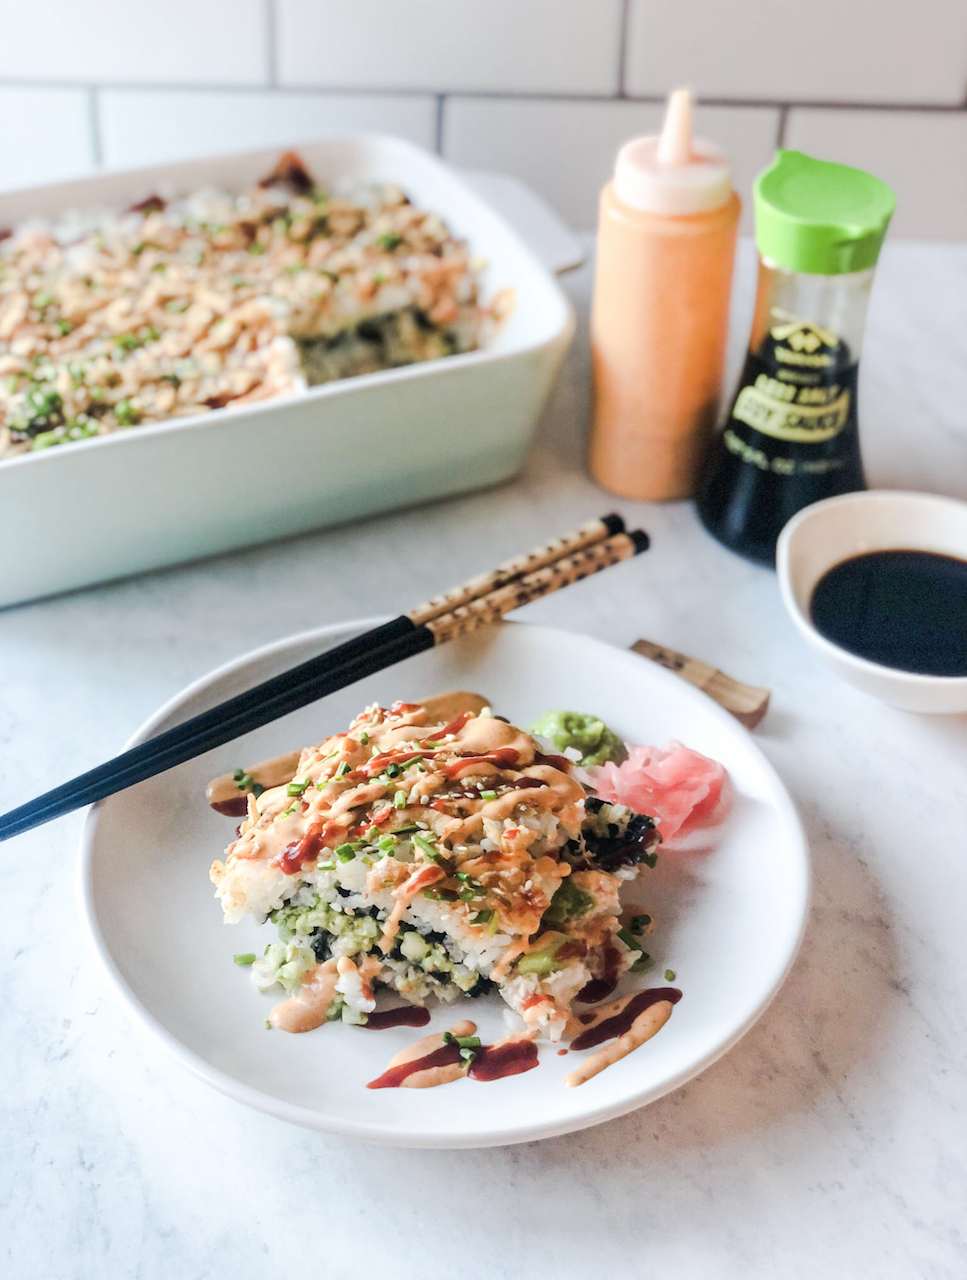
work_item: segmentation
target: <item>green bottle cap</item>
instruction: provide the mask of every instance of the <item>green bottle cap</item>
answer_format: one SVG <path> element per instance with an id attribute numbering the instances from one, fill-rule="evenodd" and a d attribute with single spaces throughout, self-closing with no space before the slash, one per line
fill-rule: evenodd
<path id="1" fill-rule="evenodd" d="M 831 275 L 862 271 L 875 265 L 895 204 L 894 192 L 884 183 L 866 172 L 840 164 L 818 160 L 797 151 L 780 149 L 771 165 L 758 176 L 754 185 L 756 240 L 760 254 L 786 270 L 812 274 Z"/>

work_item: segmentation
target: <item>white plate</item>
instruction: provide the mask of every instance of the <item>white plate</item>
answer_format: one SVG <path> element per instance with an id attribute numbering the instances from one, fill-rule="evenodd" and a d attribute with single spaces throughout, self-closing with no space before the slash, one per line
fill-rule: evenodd
<path id="1" fill-rule="evenodd" d="M 798 817 L 783 784 L 742 727 L 701 693 L 651 662 L 585 637 L 538 626 L 507 624 L 430 651 L 108 800 L 90 812 L 81 844 L 80 908 L 95 949 L 123 1005 L 179 1063 L 232 1098 L 291 1122 L 347 1136 L 404 1146 L 465 1147 L 505 1144 L 565 1133 L 630 1111 L 685 1083 L 736 1043 L 769 1004 L 793 961 L 808 910 L 808 856 Z M 435 1089 L 370 1091 L 364 1087 L 402 1046 L 423 1033 L 404 1028 L 375 1032 L 335 1023 L 301 1036 L 263 1029 L 273 997 L 259 995 L 232 954 L 261 950 L 275 932 L 250 923 L 225 927 L 208 878 L 209 865 L 233 836 L 233 823 L 206 807 L 203 788 L 212 774 L 312 742 L 343 728 L 363 705 L 458 688 L 476 689 L 492 699 L 498 712 L 525 726 L 547 708 L 595 711 L 628 740 L 659 744 L 673 736 L 726 764 L 737 794 L 731 815 L 708 851 L 660 855 L 657 870 L 644 870 L 630 897 L 646 905 L 658 923 L 649 943 L 655 969 L 627 980 L 633 986 L 663 985 L 667 966 L 684 994 L 668 1024 L 653 1040 L 579 1089 L 561 1083 L 577 1059 L 544 1045 L 539 1069 L 487 1085 L 466 1080 Z M 130 746 L 358 632 L 358 623 L 296 636 L 223 667 L 173 700 L 139 731 Z M 494 996 L 434 1010 L 430 1031 L 470 1016 L 486 1041 L 506 1032 L 503 1001 Z"/>

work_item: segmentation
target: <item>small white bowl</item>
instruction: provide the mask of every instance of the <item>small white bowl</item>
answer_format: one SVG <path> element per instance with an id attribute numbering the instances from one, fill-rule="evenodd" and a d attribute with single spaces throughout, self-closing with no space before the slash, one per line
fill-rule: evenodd
<path id="1" fill-rule="evenodd" d="M 830 568 L 846 559 L 863 553 L 885 550 L 920 550 L 967 558 L 967 503 L 933 494 L 873 490 L 842 495 L 811 505 L 789 520 L 777 543 L 777 570 L 783 602 L 803 637 L 837 674 L 872 696 L 905 710 L 933 713 L 957 713 L 967 711 L 967 677 L 929 676 L 903 671 L 858 657 L 825 638 L 814 628 L 810 616 L 810 600 L 817 583 Z"/>

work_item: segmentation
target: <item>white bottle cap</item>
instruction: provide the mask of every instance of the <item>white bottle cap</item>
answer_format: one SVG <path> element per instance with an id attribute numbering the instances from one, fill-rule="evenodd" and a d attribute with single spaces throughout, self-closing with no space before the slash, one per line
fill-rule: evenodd
<path id="1" fill-rule="evenodd" d="M 679 89 L 670 94 L 662 133 L 634 139 L 623 146 L 618 154 L 614 178 L 615 195 L 620 202 L 635 209 L 668 216 L 685 216 L 709 211 L 727 204 L 732 192 L 731 166 L 724 153 L 712 144 L 692 137 L 692 97 L 688 89 Z"/>

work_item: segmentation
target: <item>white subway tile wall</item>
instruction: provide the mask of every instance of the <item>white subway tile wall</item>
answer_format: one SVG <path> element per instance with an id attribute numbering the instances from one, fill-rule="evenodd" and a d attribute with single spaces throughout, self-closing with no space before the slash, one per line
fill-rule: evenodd
<path id="1" fill-rule="evenodd" d="M 659 129 L 662 117 L 662 105 L 622 101 L 593 102 L 518 98 L 452 98 L 448 104 L 443 131 L 443 155 L 461 166 L 507 170 L 532 186 L 576 228 L 595 226 L 600 189 L 609 178 L 617 148 L 630 137 Z M 733 159 L 735 188 L 744 194 L 744 229 L 751 230 L 751 203 L 747 198 L 753 178 L 773 157 L 781 112 L 773 107 L 702 106 L 697 109 L 696 126 L 699 135 L 715 140 Z"/>
<path id="2" fill-rule="evenodd" d="M 633 95 L 663 93 L 680 82 L 691 84 L 709 96 L 740 99 L 847 103 L 962 104 L 967 90 L 967 4 L 962 0 L 740 0 L 630 0 L 626 88 Z"/>
<path id="3" fill-rule="evenodd" d="M 36 185 L 85 175 L 95 166 L 95 155 L 91 121 L 92 109 L 91 96 L 87 90 L 74 88 L 45 88 L 0 86 L 0 187 Z"/>
<path id="4" fill-rule="evenodd" d="M 702 101 L 698 128 L 730 150 L 748 213 L 751 180 L 780 143 L 867 168 L 890 181 L 899 195 L 894 235 L 967 239 L 967 2 L 958 0 L 750 0 L 439 0 L 164 0 L 35 0 L 5 9 L 0 66 L 0 188 L 74 177 L 101 166 L 120 167 L 361 130 L 393 131 L 442 153 L 457 164 L 508 171 L 528 181 L 578 229 L 594 226 L 598 193 L 622 140 L 658 125 L 662 95 L 677 84 L 690 84 Z"/>
<path id="5" fill-rule="evenodd" d="M 869 111 L 852 113 L 837 109 L 805 108 L 790 111 L 786 134 L 786 145 L 846 164 L 868 167 L 896 190 L 899 196 L 891 232 L 897 236 L 954 239 L 967 238 L 967 112 L 937 114 L 919 111 Z"/>
<path id="6" fill-rule="evenodd" d="M 3 38 L 0 42 L 0 79 L 107 83 L 157 83 L 239 85 L 266 85 L 271 77 L 266 0 L 23 0 L 3 5 Z"/>
<path id="7" fill-rule="evenodd" d="M 355 132 L 391 132 L 433 150 L 437 127 L 437 102 L 432 95 L 333 94 L 302 92 L 264 94 L 242 91 L 181 91 L 116 89 L 99 92 L 99 111 L 103 162 L 108 168 L 127 168 L 248 148 L 293 144 L 317 138 Z"/>
<path id="8" fill-rule="evenodd" d="M 278 64 L 280 83 L 302 86 L 613 95 L 619 88 L 622 0 L 350 0 L 278 0 Z"/>

